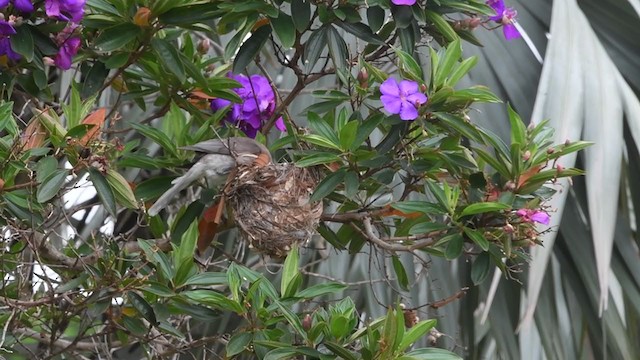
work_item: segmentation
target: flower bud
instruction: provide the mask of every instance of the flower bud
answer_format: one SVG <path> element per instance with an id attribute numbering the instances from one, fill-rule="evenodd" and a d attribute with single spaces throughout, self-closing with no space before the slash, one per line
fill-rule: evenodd
<path id="1" fill-rule="evenodd" d="M 53 66 L 55 65 L 55 61 L 52 58 L 48 57 L 44 56 L 46 57 L 43 57 L 43 62 L 44 64 L 49 66 Z"/>
<path id="2" fill-rule="evenodd" d="M 468 27 L 471 31 L 472 30 L 479 26 L 482 22 L 481 18 L 479 17 L 473 17 L 469 19 L 468 20 Z"/>
<path id="3" fill-rule="evenodd" d="M 145 7 L 141 7 L 134 16 L 133 20 L 134 24 L 135 24 L 142 27 L 148 27 L 150 26 L 150 22 L 149 20 L 151 15 L 151 11 L 150 9 Z"/>
<path id="4" fill-rule="evenodd" d="M 428 89 L 426 85 L 424 84 L 420 84 L 420 92 L 425 93 L 426 93 L 426 92 Z"/>
<path id="5" fill-rule="evenodd" d="M 512 191 L 516 189 L 516 185 L 513 181 L 509 181 L 505 184 L 504 189 L 508 191 Z"/>
<path id="6" fill-rule="evenodd" d="M 505 233 L 512 234 L 515 230 L 515 229 L 512 224 L 508 223 L 507 224 L 503 226 L 503 230 Z"/>
<path id="7" fill-rule="evenodd" d="M 562 172 L 564 169 L 564 167 L 560 164 L 556 164 L 556 169 L 558 173 Z"/>
<path id="8" fill-rule="evenodd" d="M 203 54 L 201 55 L 207 54 L 210 49 L 210 40 L 206 38 L 198 42 L 197 49 L 198 53 Z"/>
<path id="9" fill-rule="evenodd" d="M 531 156 L 531 152 L 528 150 L 523 154 L 522 159 L 523 161 L 527 161 L 529 160 Z"/>
<path id="10" fill-rule="evenodd" d="M 555 151 L 555 149 L 553 148 L 549 148 L 546 150 L 547 154 L 553 154 Z"/>
<path id="11" fill-rule="evenodd" d="M 565 146 L 569 146 L 571 143 L 572 142 L 568 139 L 566 139 L 564 144 Z"/>
<path id="12" fill-rule="evenodd" d="M 357 79 L 361 87 L 366 88 L 368 87 L 368 81 L 369 77 L 367 69 L 363 67 L 363 69 L 362 67 L 358 73 L 357 78 Z"/>
<path id="13" fill-rule="evenodd" d="M 309 331 L 311 329 L 312 325 L 312 318 L 310 314 L 306 314 L 302 322 L 302 326 L 305 331 Z"/>
<path id="14" fill-rule="evenodd" d="M 5 183 L 4 179 L 1 179 L 0 177 L 0 191 L 2 191 L 4 189 Z"/>
<path id="15" fill-rule="evenodd" d="M 535 124 L 532 120 L 527 127 L 527 131 L 531 132 L 532 131 L 535 129 Z"/>

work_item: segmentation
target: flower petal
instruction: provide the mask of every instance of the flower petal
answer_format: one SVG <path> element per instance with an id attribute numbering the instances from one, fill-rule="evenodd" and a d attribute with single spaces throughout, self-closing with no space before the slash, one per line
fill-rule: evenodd
<path id="1" fill-rule="evenodd" d="M 15 8 L 24 13 L 30 13 L 34 11 L 34 9 L 33 5 L 30 0 L 14 0 L 14 4 Z"/>
<path id="2" fill-rule="evenodd" d="M 413 94 L 419 92 L 419 86 L 417 82 L 408 80 L 402 80 L 399 85 L 400 90 L 405 96 Z"/>
<path id="3" fill-rule="evenodd" d="M 275 126 L 279 131 L 283 132 L 286 132 L 286 126 L 282 117 L 280 117 L 276 120 L 275 124 Z"/>
<path id="4" fill-rule="evenodd" d="M 548 225 L 550 220 L 550 216 L 546 213 L 543 211 L 535 211 L 530 217 L 531 221 L 537 222 L 541 224 Z"/>
<path id="5" fill-rule="evenodd" d="M 416 0 L 391 0 L 393 4 L 398 5 L 408 5 L 410 6 L 415 4 L 416 2 Z"/>
<path id="6" fill-rule="evenodd" d="M 514 24 L 508 24 L 503 26 L 503 32 L 506 40 L 511 40 L 516 39 L 521 37 L 521 35 L 517 29 Z"/>
<path id="7" fill-rule="evenodd" d="M 386 111 L 392 114 L 396 114 L 400 113 L 401 109 L 401 104 L 402 102 L 399 97 L 391 95 L 382 95 L 380 99 L 383 104 Z"/>
<path id="8" fill-rule="evenodd" d="M 390 95 L 395 97 L 399 97 L 400 93 L 400 89 L 399 89 L 397 81 L 393 78 L 392 79 L 391 77 L 386 80 L 380 85 L 380 92 L 384 95 Z"/>
<path id="9" fill-rule="evenodd" d="M 419 93 L 415 93 L 408 96 L 407 99 L 409 102 L 415 105 L 417 104 L 421 105 L 426 103 L 427 101 L 427 97 L 425 94 Z"/>
<path id="10" fill-rule="evenodd" d="M 415 120 L 419 115 L 419 114 L 415 106 L 407 101 L 403 101 L 401 106 L 400 115 L 401 120 Z"/>

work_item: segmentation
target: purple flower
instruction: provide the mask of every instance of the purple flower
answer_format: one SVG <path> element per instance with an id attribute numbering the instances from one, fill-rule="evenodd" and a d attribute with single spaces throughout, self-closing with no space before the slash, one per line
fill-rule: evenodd
<path id="1" fill-rule="evenodd" d="M 242 85 L 234 90 L 241 99 L 241 103 L 232 103 L 228 100 L 222 99 L 216 99 L 212 100 L 211 105 L 212 110 L 216 111 L 227 106 L 232 106 L 228 114 L 227 113 L 226 121 L 235 125 L 245 133 L 249 137 L 254 138 L 265 123 L 273 114 L 275 110 L 275 94 L 268 81 L 265 77 L 258 75 L 253 75 L 249 77 L 242 75 L 234 75 L 231 77 Z M 277 129 L 284 131 L 286 130 L 282 118 L 278 118 L 275 124 Z"/>
<path id="2" fill-rule="evenodd" d="M 415 4 L 416 2 L 416 0 L 391 0 L 392 3 L 396 5 L 405 6 L 410 6 Z"/>
<path id="3" fill-rule="evenodd" d="M 30 13 L 34 11 L 34 9 L 33 5 L 30 0 L 13 0 L 14 6 L 18 11 L 25 13 Z"/>
<path id="4" fill-rule="evenodd" d="M 81 21 L 83 17 L 84 13 L 84 8 L 86 0 L 45 0 L 45 8 L 47 16 L 61 20 L 67 21 L 71 21 L 77 23 Z"/>
<path id="5" fill-rule="evenodd" d="M 8 6 L 9 2 L 9 0 L 0 0 L 0 9 L 1 9 Z"/>
<path id="6" fill-rule="evenodd" d="M 8 37 L 0 37 L 0 58 L 6 55 L 9 60 L 14 61 L 18 61 L 21 57 L 21 56 L 12 50 L 10 40 Z"/>
<path id="7" fill-rule="evenodd" d="M 519 209 L 515 214 L 521 217 L 522 221 L 530 223 L 536 222 L 541 224 L 548 225 L 550 220 L 549 216 L 546 212 L 538 210 L 528 209 Z"/>
<path id="8" fill-rule="evenodd" d="M 427 96 L 419 92 L 419 85 L 416 81 L 403 80 L 398 84 L 394 78 L 389 78 L 380 85 L 380 91 L 382 95 L 380 99 L 386 111 L 392 114 L 399 114 L 402 120 L 414 120 L 419 116 L 418 107 L 427 102 Z"/>
<path id="9" fill-rule="evenodd" d="M 14 27 L 9 23 L 3 20 L 0 20 L 0 38 L 7 37 L 16 34 L 16 31 Z"/>
<path id="10" fill-rule="evenodd" d="M 76 55 L 81 44 L 81 38 L 76 36 L 68 38 L 60 47 L 58 52 L 55 57 L 54 62 L 57 67 L 64 70 L 68 70 L 71 66 L 73 57 Z"/>
<path id="11" fill-rule="evenodd" d="M 515 26 L 515 19 L 517 15 L 517 11 L 515 9 L 505 6 L 504 0 L 487 0 L 485 4 L 490 5 L 497 14 L 488 18 L 495 22 L 503 25 L 503 32 L 506 40 L 510 40 L 515 39 L 521 37 L 521 35 Z"/>

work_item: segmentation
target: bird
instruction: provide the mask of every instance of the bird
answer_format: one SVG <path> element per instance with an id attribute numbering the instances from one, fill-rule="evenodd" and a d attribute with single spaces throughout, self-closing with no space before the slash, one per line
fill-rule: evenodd
<path id="1" fill-rule="evenodd" d="M 231 137 L 224 139 L 211 139 L 193 145 L 181 147 L 180 149 L 194 151 L 199 153 L 197 160 L 185 174 L 173 180 L 172 185 L 148 210 L 149 216 L 155 216 L 181 191 L 198 179 L 206 178 L 210 186 L 218 186 L 225 183 L 230 173 L 239 165 L 251 165 L 256 163 L 262 166 L 269 164 L 272 160 L 269 150 L 262 144 L 250 138 L 242 137 Z"/>

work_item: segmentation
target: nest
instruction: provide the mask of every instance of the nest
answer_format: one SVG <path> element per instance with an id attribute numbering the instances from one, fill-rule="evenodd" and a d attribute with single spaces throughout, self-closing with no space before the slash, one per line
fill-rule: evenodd
<path id="1" fill-rule="evenodd" d="M 306 168 L 301 168 L 289 163 L 280 163 L 257 167 L 239 166 L 235 177 L 228 185 L 226 195 L 230 203 L 235 220 L 239 226 L 242 237 L 250 243 L 252 247 L 264 254 L 279 258 L 287 255 L 293 244 L 307 241 L 314 234 L 319 222 L 323 210 L 322 202 L 310 203 L 310 197 L 318 182 L 318 177 L 314 170 Z"/>

